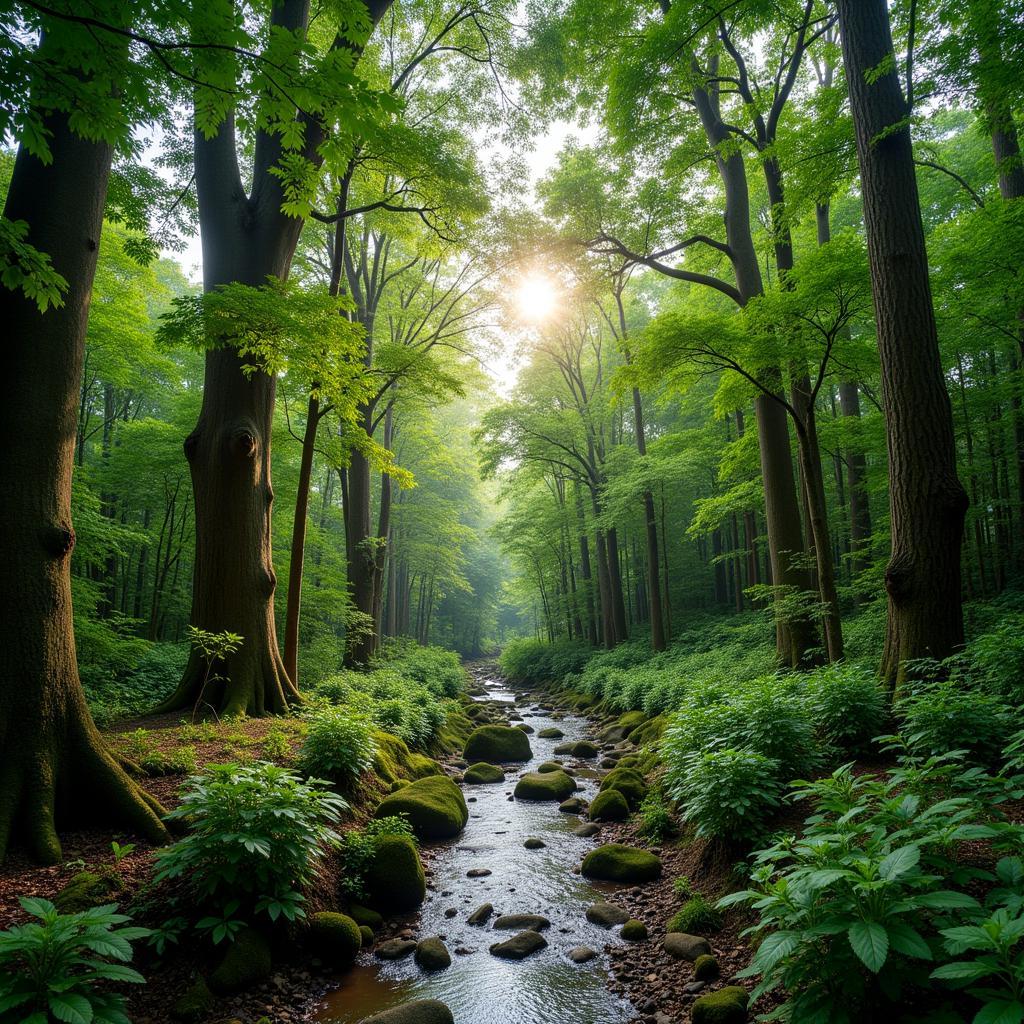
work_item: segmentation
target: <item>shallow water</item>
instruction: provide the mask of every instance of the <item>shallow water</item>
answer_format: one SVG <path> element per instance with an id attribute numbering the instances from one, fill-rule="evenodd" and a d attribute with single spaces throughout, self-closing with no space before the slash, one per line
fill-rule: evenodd
<path id="1" fill-rule="evenodd" d="M 323 1024 L 352 1024 L 376 1012 L 418 998 L 436 998 L 451 1007 L 456 1024 L 620 1024 L 635 1016 L 630 1004 L 607 991 L 608 963 L 602 951 L 611 934 L 585 920 L 586 906 L 608 896 L 571 871 L 595 842 L 571 835 L 581 819 L 559 812 L 557 802 L 509 801 L 517 776 L 552 758 L 555 745 L 587 735 L 587 721 L 571 715 L 555 722 L 548 713 L 521 707 L 522 718 L 537 731 L 554 724 L 564 732 L 564 739 L 541 739 L 531 734 L 532 760 L 507 771 L 505 784 L 463 786 L 471 810 L 467 828 L 457 839 L 435 845 L 432 882 L 416 930 L 418 937 L 442 935 L 453 957 L 450 968 L 428 975 L 410 958 L 384 963 L 365 952 L 318 1007 L 315 1019 Z M 540 913 L 552 922 L 543 933 L 549 947 L 522 961 L 506 961 L 491 955 L 487 947 L 516 933 L 492 929 L 493 920 L 502 913 Z M 481 927 L 468 926 L 466 918 L 485 901 L 496 908 L 489 923 Z M 601 954 L 588 964 L 578 965 L 567 959 L 568 950 L 585 944 Z M 498 681 L 482 678 L 491 700 L 514 701 L 514 695 Z M 595 771 L 584 771 L 578 795 L 590 800 L 596 791 Z M 548 844 L 540 850 L 525 850 L 523 841 L 533 835 Z M 482 878 L 466 878 L 471 868 L 489 868 L 493 874 Z M 569 768 L 592 768 L 566 759 Z M 458 911 L 454 918 L 444 917 L 450 907 Z M 470 954 L 455 954 L 457 948 L 472 950 Z"/>

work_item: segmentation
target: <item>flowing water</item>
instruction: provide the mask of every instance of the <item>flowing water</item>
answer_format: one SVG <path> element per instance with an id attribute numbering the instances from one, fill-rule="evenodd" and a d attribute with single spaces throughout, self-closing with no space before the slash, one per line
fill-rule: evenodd
<path id="1" fill-rule="evenodd" d="M 569 715 L 556 719 L 532 705 L 524 705 L 519 713 L 536 732 L 555 725 L 566 735 L 561 739 L 541 739 L 531 734 L 532 761 L 509 769 L 504 784 L 463 786 L 470 811 L 468 826 L 458 838 L 434 845 L 432 882 L 416 928 L 418 938 L 441 934 L 453 957 L 449 969 L 426 974 L 411 958 L 383 963 L 364 951 L 353 969 L 339 979 L 339 987 L 326 995 L 314 1018 L 321 1024 L 353 1024 L 376 1012 L 415 999 L 436 998 L 450 1006 L 457 1024 L 622 1024 L 635 1016 L 630 1004 L 607 990 L 608 967 L 603 951 L 609 932 L 585 920 L 586 907 L 608 896 L 571 871 L 595 842 L 572 834 L 581 819 L 558 811 L 558 802 L 511 801 L 510 796 L 519 775 L 554 757 L 554 746 L 589 735 L 587 720 Z M 487 947 L 516 933 L 491 928 L 496 916 L 513 913 L 541 914 L 552 922 L 542 933 L 549 946 L 522 961 L 506 961 L 490 954 Z M 577 794 L 590 800 L 596 791 L 597 772 L 566 757 L 582 788 Z M 514 695 L 500 682 L 482 675 L 476 680 L 488 690 L 486 699 L 514 703 Z M 492 902 L 495 913 L 485 926 L 469 926 L 465 920 L 478 906 Z M 569 950 L 587 945 L 601 954 L 582 966 L 567 959 Z M 527 837 L 538 837 L 547 846 L 529 851 L 522 846 Z M 469 879 L 466 872 L 477 867 L 491 869 L 490 876 Z"/>

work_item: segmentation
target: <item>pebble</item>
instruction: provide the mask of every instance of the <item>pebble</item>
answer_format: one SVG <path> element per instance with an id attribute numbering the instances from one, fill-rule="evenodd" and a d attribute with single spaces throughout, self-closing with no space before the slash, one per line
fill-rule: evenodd
<path id="1" fill-rule="evenodd" d="M 479 878 L 488 876 L 492 874 L 491 869 L 483 868 L 474 868 L 467 871 L 467 877 L 472 878 Z"/>

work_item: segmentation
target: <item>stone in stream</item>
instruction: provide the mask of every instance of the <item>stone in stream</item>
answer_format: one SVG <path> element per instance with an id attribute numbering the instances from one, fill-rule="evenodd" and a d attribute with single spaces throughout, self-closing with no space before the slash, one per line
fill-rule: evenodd
<path id="1" fill-rule="evenodd" d="M 488 950 L 492 955 L 505 959 L 521 960 L 544 948 L 548 945 L 546 941 L 538 932 L 531 930 L 525 930 L 505 941 L 491 945 Z"/>
<path id="2" fill-rule="evenodd" d="M 592 802 L 588 810 L 588 814 L 593 821 L 605 822 L 616 821 L 624 821 L 629 817 L 630 809 L 626 799 L 621 793 L 615 790 L 599 792 Z"/>
<path id="3" fill-rule="evenodd" d="M 381 960 L 396 960 L 401 959 L 413 953 L 417 946 L 416 941 L 397 938 L 380 942 L 374 953 Z"/>
<path id="4" fill-rule="evenodd" d="M 597 835 L 601 831 L 599 826 L 595 823 L 591 822 L 579 826 L 573 831 L 573 835 L 582 838 L 590 838 Z"/>
<path id="5" fill-rule="evenodd" d="M 505 777 L 504 771 L 499 767 L 485 762 L 477 762 L 467 768 L 463 776 L 463 782 L 470 785 L 500 783 L 504 781 Z"/>
<path id="6" fill-rule="evenodd" d="M 586 911 L 586 917 L 588 921 L 606 928 L 610 928 L 615 925 L 623 924 L 630 919 L 629 913 L 623 908 L 609 902 L 598 902 L 589 907 Z"/>
<path id="7" fill-rule="evenodd" d="M 493 913 L 494 909 L 492 903 L 485 903 L 476 909 L 467 919 L 468 924 L 474 926 L 479 926 L 485 924 L 489 919 Z"/>
<path id="8" fill-rule="evenodd" d="M 502 726 L 488 725 L 477 728 L 469 737 L 464 748 L 464 757 L 470 761 L 486 761 L 492 763 L 529 760 L 532 756 L 529 740 L 525 733 L 518 729 Z"/>
<path id="9" fill-rule="evenodd" d="M 515 727 L 528 734 L 533 734 L 535 731 L 531 725 L 523 723 Z"/>
<path id="10" fill-rule="evenodd" d="M 492 874 L 491 869 L 483 868 L 474 868 L 467 871 L 467 877 L 472 878 L 479 878 L 488 876 Z"/>
<path id="11" fill-rule="evenodd" d="M 528 837 L 523 844 L 526 849 L 534 850 L 537 849 L 545 848 L 546 844 L 541 839 L 534 837 Z"/>
<path id="12" fill-rule="evenodd" d="M 436 935 L 422 940 L 416 945 L 415 954 L 415 962 L 426 970 L 431 971 L 443 970 L 451 965 L 451 957 L 447 948 L 441 938 Z"/>
<path id="13" fill-rule="evenodd" d="M 621 882 L 642 882 L 651 881 L 660 877 L 662 873 L 662 864 L 658 857 L 647 851 L 619 844 L 607 844 L 593 850 L 585 856 L 581 866 L 581 872 L 584 877 L 597 880 Z"/>
<path id="14" fill-rule="evenodd" d="M 564 737 L 564 732 L 556 727 L 547 727 L 540 730 L 537 734 L 538 738 L 549 739 L 560 739 Z"/>
<path id="15" fill-rule="evenodd" d="M 664 950 L 676 959 L 694 962 L 701 956 L 711 955 L 711 946 L 705 938 L 681 932 L 671 932 L 666 934 L 663 943 Z"/>
<path id="16" fill-rule="evenodd" d="M 596 951 L 589 947 L 585 946 L 580 946 L 569 951 L 568 956 L 574 963 L 581 964 L 589 962 L 598 955 Z"/>
<path id="17" fill-rule="evenodd" d="M 544 773 L 534 772 L 525 774 L 518 780 L 514 792 L 515 798 L 521 800 L 552 800 L 563 801 L 578 788 L 577 782 L 562 770 L 557 770 Z"/>
<path id="18" fill-rule="evenodd" d="M 451 1010 L 441 1001 L 430 999 L 422 999 L 409 1002 L 363 1019 L 362 1024 L 455 1024 Z"/>
<path id="19" fill-rule="evenodd" d="M 494 930 L 539 931 L 550 927 L 550 921 L 541 915 L 521 914 L 512 914 L 499 916 L 493 923 Z"/>
<path id="20" fill-rule="evenodd" d="M 577 797 L 572 797 L 563 801 L 559 806 L 559 811 L 563 813 L 572 814 L 579 814 L 584 812 L 588 806 L 587 802 L 581 798 Z"/>

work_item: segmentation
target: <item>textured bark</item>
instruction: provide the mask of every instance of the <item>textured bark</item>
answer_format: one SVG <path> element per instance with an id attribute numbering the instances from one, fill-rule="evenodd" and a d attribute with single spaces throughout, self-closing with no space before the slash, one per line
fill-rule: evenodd
<path id="1" fill-rule="evenodd" d="M 882 376 L 882 396 L 888 439 L 892 554 L 885 573 L 888 613 L 882 673 L 887 682 L 898 684 L 905 676 L 907 659 L 947 657 L 963 643 L 960 559 L 967 496 L 957 476 L 952 413 L 940 359 L 906 105 L 894 68 L 869 82 L 869 73 L 894 57 L 886 0 L 838 0 L 843 50 L 856 135 Z"/>
<path id="2" fill-rule="evenodd" d="M 643 495 L 646 543 L 646 560 L 648 571 L 647 590 L 649 617 L 651 625 L 651 637 L 652 649 L 657 652 L 665 650 L 667 643 L 665 633 L 660 575 L 658 529 L 653 493 L 647 488 Z M 645 429 L 641 396 L 638 388 L 633 388 L 634 423 L 638 454 L 643 457 L 646 453 Z"/>
<path id="3" fill-rule="evenodd" d="M 53 160 L 46 165 L 22 150 L 18 152 L 4 211 L 5 217 L 30 224 L 29 242 L 51 256 L 53 266 L 69 284 L 63 305 L 41 314 L 33 301 L 0 287 L 0 322 L 4 324 L 9 392 L 0 408 L 0 447 L 6 460 L 0 479 L 0 813 L 0 862 L 12 846 L 23 846 L 34 859 L 48 864 L 61 860 L 58 827 L 77 822 L 106 823 L 135 830 L 156 843 L 166 839 L 158 805 L 128 777 L 105 746 L 92 721 L 79 680 L 73 628 L 70 565 L 75 536 L 71 520 L 71 484 L 76 442 L 78 405 L 90 295 L 97 257 L 112 150 L 106 143 L 82 140 L 71 132 L 63 115 L 45 118 Z"/>

